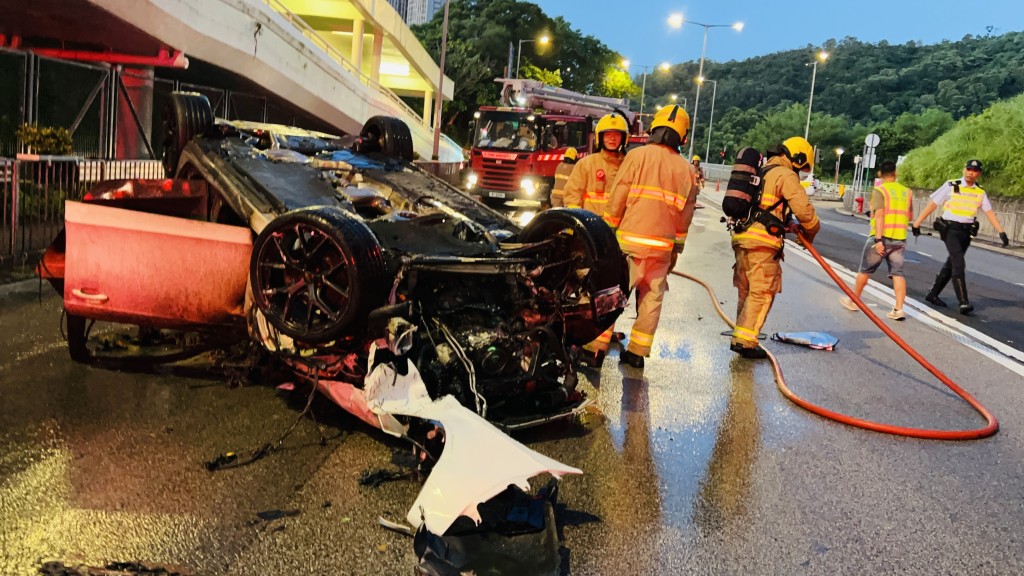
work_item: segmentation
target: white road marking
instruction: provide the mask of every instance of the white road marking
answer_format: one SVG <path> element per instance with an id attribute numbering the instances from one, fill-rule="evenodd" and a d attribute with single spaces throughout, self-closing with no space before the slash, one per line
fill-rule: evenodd
<path id="1" fill-rule="evenodd" d="M 956 341 L 976 351 L 1019 375 L 1024 376 L 1024 352 L 1011 347 L 953 319 L 935 311 L 920 301 L 907 297 L 905 301 L 905 310 L 907 314 L 939 332 L 951 337 Z M 895 304 L 895 298 L 892 289 L 870 279 L 865 291 L 891 306 Z M 847 282 L 853 284 L 856 274 L 848 269 L 826 258 L 822 258 Z M 816 265 L 818 264 L 809 253 L 801 249 L 789 250 L 788 255 L 795 255 Z"/>

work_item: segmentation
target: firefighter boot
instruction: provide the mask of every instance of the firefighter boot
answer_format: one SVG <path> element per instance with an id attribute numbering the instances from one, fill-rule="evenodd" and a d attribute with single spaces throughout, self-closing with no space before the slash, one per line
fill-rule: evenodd
<path id="1" fill-rule="evenodd" d="M 926 301 L 938 307 L 947 307 L 946 303 L 939 298 L 939 295 L 951 278 L 952 270 L 944 266 L 936 277 L 932 288 L 925 298 Z"/>
<path id="2" fill-rule="evenodd" d="M 973 307 L 969 302 L 968 293 L 965 278 L 961 276 L 957 277 L 953 277 L 952 280 L 953 285 L 956 296 L 959 302 L 959 312 L 963 315 L 967 315 L 973 311 Z"/>

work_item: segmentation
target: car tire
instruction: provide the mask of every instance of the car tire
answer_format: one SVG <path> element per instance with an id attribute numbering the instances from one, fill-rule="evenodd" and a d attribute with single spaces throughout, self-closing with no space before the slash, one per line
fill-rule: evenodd
<path id="1" fill-rule="evenodd" d="M 182 151 L 187 144 L 198 135 L 204 133 L 215 125 L 215 117 L 207 97 L 199 93 L 187 92 L 173 92 L 170 96 L 170 100 L 163 113 L 164 136 L 162 162 L 166 176 L 171 179 L 175 176 Z"/>
<path id="2" fill-rule="evenodd" d="M 413 149 L 413 141 L 409 127 L 399 118 L 385 116 L 374 116 L 365 122 L 359 134 L 362 143 L 360 147 L 369 152 L 378 152 L 391 158 L 412 162 L 414 158 Z"/>
<path id="3" fill-rule="evenodd" d="M 336 208 L 320 206 L 295 210 L 284 214 L 269 223 L 254 242 L 250 266 L 250 279 L 256 305 L 270 323 L 282 333 L 302 343 L 317 344 L 335 340 L 362 327 L 369 312 L 383 304 L 390 285 L 387 281 L 384 257 L 381 247 L 371 230 L 362 222 Z"/>
<path id="4" fill-rule="evenodd" d="M 568 272 L 570 276 L 578 272 L 587 271 L 579 286 L 588 296 L 618 286 L 624 295 L 629 292 L 628 267 L 613 231 L 600 217 L 584 209 L 555 208 L 540 213 L 527 224 L 520 234 L 520 241 L 524 243 L 540 242 L 571 230 L 571 240 L 569 244 L 572 255 L 579 262 Z M 613 325 L 621 310 L 612 313 L 593 317 L 586 321 L 576 317 L 567 321 L 566 340 L 568 344 L 584 344 L 592 341 L 605 330 Z M 546 279 L 544 273 L 536 281 L 541 284 L 553 282 L 566 277 L 565 271 L 560 275 L 554 269 Z M 555 260 L 564 259 L 561 254 Z"/>

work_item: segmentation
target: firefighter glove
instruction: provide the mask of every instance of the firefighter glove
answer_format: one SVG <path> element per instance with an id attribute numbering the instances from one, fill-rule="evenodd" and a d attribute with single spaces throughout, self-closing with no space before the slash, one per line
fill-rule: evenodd
<path id="1" fill-rule="evenodd" d="M 1008 247 L 1009 245 L 1009 240 L 1008 236 L 1005 232 L 1000 232 L 999 236 L 1002 243 L 1004 247 Z"/>

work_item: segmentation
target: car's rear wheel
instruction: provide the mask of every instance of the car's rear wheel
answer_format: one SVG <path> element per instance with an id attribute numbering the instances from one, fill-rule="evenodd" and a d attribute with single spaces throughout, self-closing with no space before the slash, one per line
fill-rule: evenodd
<path id="1" fill-rule="evenodd" d="M 369 311 L 382 304 L 389 287 L 385 278 L 385 265 L 381 248 L 374 235 L 366 225 L 336 208 L 328 207 L 312 207 L 289 212 L 272 221 L 259 235 L 254 244 L 250 268 L 250 277 L 256 305 L 270 323 L 284 334 L 301 342 L 315 344 L 334 340 L 356 329 L 363 324 Z"/>
<path id="2" fill-rule="evenodd" d="M 164 134 L 162 163 L 167 177 L 174 177 L 178 166 L 182 151 L 186 145 L 196 136 L 205 132 L 215 125 L 215 117 L 207 97 L 198 93 L 186 92 L 173 92 L 170 96 L 170 101 L 163 113 Z"/>
<path id="3" fill-rule="evenodd" d="M 590 314 L 568 314 L 566 321 L 566 341 L 572 345 L 590 342 L 612 325 L 622 309 L 609 310 L 596 306 L 597 297 L 617 287 L 623 296 L 628 295 L 628 267 L 613 231 L 600 217 L 586 210 L 557 208 L 542 212 L 530 221 L 519 235 L 524 244 L 554 239 L 559 251 L 549 259 L 553 262 L 565 261 L 569 264 L 550 267 L 535 280 L 538 284 L 562 291 L 566 306 L 576 310 L 589 308 Z"/>
<path id="4" fill-rule="evenodd" d="M 70 358 L 75 362 L 87 364 L 93 363 L 94 358 L 87 346 L 89 327 L 89 320 L 83 317 L 71 314 L 66 314 L 66 336 Z"/>
<path id="5" fill-rule="evenodd" d="M 410 162 L 414 160 L 413 147 L 413 140 L 408 126 L 399 118 L 384 116 L 374 116 L 365 122 L 359 134 L 361 141 L 358 151 L 378 152 L 386 156 Z"/>

